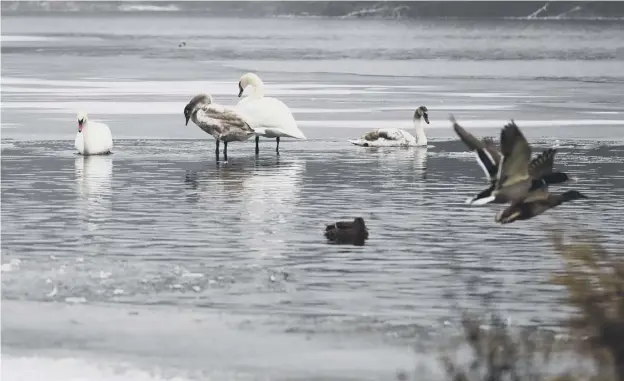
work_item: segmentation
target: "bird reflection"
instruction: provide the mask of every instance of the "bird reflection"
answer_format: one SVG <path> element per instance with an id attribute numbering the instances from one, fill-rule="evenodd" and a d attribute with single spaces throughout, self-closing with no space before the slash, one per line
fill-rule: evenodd
<path id="1" fill-rule="evenodd" d="M 427 148 L 416 148 L 412 147 L 400 148 L 392 147 L 394 148 L 377 148 L 377 157 L 381 167 L 393 172 L 397 171 L 406 174 L 418 176 L 423 180 L 427 178 L 427 163 L 428 157 L 427 152 Z"/>
<path id="2" fill-rule="evenodd" d="M 112 213 L 112 179 L 113 165 L 111 156 L 95 156 L 82 156 L 76 157 L 75 162 L 76 187 L 77 195 L 77 206 L 81 220 L 85 223 L 89 231 L 93 231 L 97 229 L 99 225 L 111 217 Z"/>
<path id="3" fill-rule="evenodd" d="M 305 160 L 284 160 L 274 157 L 261 160 L 238 161 L 226 166 L 208 166 L 195 170 L 186 170 L 184 181 L 188 189 L 187 201 L 210 213 L 215 213 L 218 209 L 223 221 L 235 218 L 242 234 L 237 236 L 240 242 L 249 237 L 249 246 L 262 255 L 269 254 L 274 255 L 284 248 L 282 243 L 288 236 L 288 224 L 295 214 L 294 210 L 299 199 L 305 168 Z"/>

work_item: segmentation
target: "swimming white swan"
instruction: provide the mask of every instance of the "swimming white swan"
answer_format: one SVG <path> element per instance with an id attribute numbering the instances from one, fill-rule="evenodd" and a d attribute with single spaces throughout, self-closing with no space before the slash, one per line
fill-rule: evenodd
<path id="1" fill-rule="evenodd" d="M 220 141 L 224 141 L 224 160 L 227 161 L 227 143 L 233 141 L 244 141 L 256 133 L 250 126 L 245 119 L 245 118 L 236 111 L 214 103 L 211 96 L 206 94 L 199 94 L 192 98 L 190 102 L 185 106 L 184 113 L 187 126 L 190 119 L 205 132 L 213 136 L 216 141 L 216 150 L 215 150 L 217 161 L 219 160 L 219 145 Z"/>
<path id="2" fill-rule="evenodd" d="M 81 111 L 77 113 L 78 127 L 78 132 L 75 139 L 75 147 L 80 154 L 85 155 L 95 155 L 108 154 L 111 152 L 113 145 L 112 135 L 109 127 L 105 124 L 88 120 L 87 113 Z"/>
<path id="3" fill-rule="evenodd" d="M 306 139 L 305 135 L 300 131 L 294 118 L 288 107 L 278 99 L 270 97 L 264 97 L 264 86 L 262 81 L 255 73 L 246 73 L 239 79 L 239 92 L 238 97 L 241 97 L 247 86 L 253 86 L 251 94 L 239 101 L 236 107 L 241 112 L 253 123 L 256 135 L 255 144 L 255 153 L 259 154 L 259 149 L 258 145 L 260 136 L 271 138 L 276 138 L 276 152 L 279 156 L 279 149 L 280 137 L 288 137 L 298 139 Z"/>
<path id="4" fill-rule="evenodd" d="M 360 146 L 371 147 L 406 147 L 408 146 L 427 147 L 427 139 L 424 130 L 425 124 L 429 124 L 428 111 L 425 106 L 420 106 L 414 113 L 413 121 L 416 132 L 416 138 L 405 130 L 396 128 L 384 128 L 369 132 L 356 140 L 348 140 L 353 144 Z"/>

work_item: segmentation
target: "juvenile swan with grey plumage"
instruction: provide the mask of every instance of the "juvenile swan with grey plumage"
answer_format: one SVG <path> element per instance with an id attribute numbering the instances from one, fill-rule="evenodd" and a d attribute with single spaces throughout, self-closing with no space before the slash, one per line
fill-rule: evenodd
<path id="1" fill-rule="evenodd" d="M 227 161 L 227 143 L 233 141 L 245 141 L 254 135 L 254 131 L 243 117 L 236 111 L 214 103 L 211 96 L 206 94 L 199 94 L 192 98 L 185 108 L 184 113 L 187 126 L 190 119 L 205 132 L 214 137 L 216 141 L 216 148 L 215 150 L 217 161 L 219 160 L 219 145 L 220 141 L 224 141 L 224 160 Z"/>
<path id="2" fill-rule="evenodd" d="M 355 145 L 367 147 L 427 147 L 427 139 L 424 130 L 425 125 L 429 124 L 428 111 L 425 106 L 421 106 L 416 109 L 413 118 L 413 123 L 417 137 L 415 137 L 405 130 L 397 128 L 381 128 L 367 133 L 359 139 L 348 141 Z"/>

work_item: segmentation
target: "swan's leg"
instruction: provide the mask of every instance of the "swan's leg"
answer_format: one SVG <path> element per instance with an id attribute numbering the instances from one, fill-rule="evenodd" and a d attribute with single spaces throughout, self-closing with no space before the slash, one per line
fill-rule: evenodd
<path id="1" fill-rule="evenodd" d="M 224 157 L 224 161 L 227 162 L 227 144 L 228 144 L 226 140 L 224 143 L 224 152 L 223 150 Z"/>
<path id="2" fill-rule="evenodd" d="M 216 160 L 219 161 L 219 150 L 220 140 L 217 139 L 216 142 L 216 147 L 215 152 L 216 156 Z"/>
<path id="3" fill-rule="evenodd" d="M 260 136 L 256 135 L 255 140 L 255 152 L 257 156 L 259 153 L 259 137 Z"/>
<path id="4" fill-rule="evenodd" d="M 280 137 L 277 137 L 276 140 L 277 143 L 276 148 L 276 154 L 279 155 L 279 149 Z"/>

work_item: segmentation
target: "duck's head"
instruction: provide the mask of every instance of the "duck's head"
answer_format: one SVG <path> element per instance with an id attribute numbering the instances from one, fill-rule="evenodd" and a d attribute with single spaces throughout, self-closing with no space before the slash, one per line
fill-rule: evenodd
<path id="1" fill-rule="evenodd" d="M 363 218 L 361 217 L 356 217 L 354 220 L 354 226 L 358 228 L 359 229 L 366 229 L 365 223 Z"/>
<path id="2" fill-rule="evenodd" d="M 207 94 L 198 94 L 191 99 L 184 109 L 184 114 L 186 121 L 185 125 L 188 125 L 188 122 L 196 108 L 201 105 L 208 105 L 212 103 L 212 97 Z"/>
<path id="3" fill-rule="evenodd" d="M 252 86 L 257 87 L 262 85 L 263 83 L 262 81 L 256 74 L 252 73 L 245 73 L 240 79 L 238 84 L 239 90 L 238 98 L 239 97 L 241 97 L 244 91 L 247 86 Z"/>
<path id="4" fill-rule="evenodd" d="M 84 126 L 88 121 L 87 113 L 83 111 L 79 111 L 77 114 L 78 127 L 78 131 L 81 132 Z"/>
<path id="5" fill-rule="evenodd" d="M 417 108 L 415 112 L 414 117 L 415 120 L 419 120 L 422 118 L 428 124 L 429 124 L 428 111 L 426 107 L 425 106 L 421 106 Z"/>

